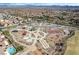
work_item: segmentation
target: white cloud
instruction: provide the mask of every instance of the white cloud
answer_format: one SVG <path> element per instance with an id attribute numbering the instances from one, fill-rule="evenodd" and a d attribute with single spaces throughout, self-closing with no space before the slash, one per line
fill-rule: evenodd
<path id="1" fill-rule="evenodd" d="M 79 3 L 79 0 L 0 0 L 0 3 Z"/>

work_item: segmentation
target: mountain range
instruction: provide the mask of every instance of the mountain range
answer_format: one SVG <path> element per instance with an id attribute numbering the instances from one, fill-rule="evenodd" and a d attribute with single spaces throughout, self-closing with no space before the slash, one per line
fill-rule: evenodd
<path id="1" fill-rule="evenodd" d="M 75 8 L 79 9 L 79 4 L 71 3 L 73 4 L 69 3 L 71 4 L 67 3 L 0 3 L 0 8 L 41 8 L 39 7 L 48 8 L 64 8 L 62 9 L 66 8 L 70 9 L 68 8 L 72 9 L 70 8 Z"/>

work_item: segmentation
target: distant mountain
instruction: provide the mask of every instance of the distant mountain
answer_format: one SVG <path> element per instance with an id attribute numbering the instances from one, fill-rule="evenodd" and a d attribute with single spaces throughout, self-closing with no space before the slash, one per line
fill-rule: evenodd
<path id="1" fill-rule="evenodd" d="M 68 4 L 64 3 L 66 4 L 62 3 L 57 3 L 59 4 L 55 3 L 49 3 L 51 4 L 47 3 L 0 3 L 0 8 L 50 8 L 63 9 L 79 9 L 79 5 L 77 4 Z"/>

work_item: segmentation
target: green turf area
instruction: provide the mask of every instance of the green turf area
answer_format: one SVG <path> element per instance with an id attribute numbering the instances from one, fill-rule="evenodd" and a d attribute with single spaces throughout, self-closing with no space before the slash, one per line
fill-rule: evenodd
<path id="1" fill-rule="evenodd" d="M 79 30 L 76 30 L 75 33 L 75 35 L 68 39 L 67 44 L 67 51 L 66 49 L 65 55 L 79 55 Z"/>

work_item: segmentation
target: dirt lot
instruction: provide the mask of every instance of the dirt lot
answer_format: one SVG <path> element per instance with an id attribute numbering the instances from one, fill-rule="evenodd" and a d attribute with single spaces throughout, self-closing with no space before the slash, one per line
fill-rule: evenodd
<path id="1" fill-rule="evenodd" d="M 65 55 L 79 55 L 79 30 L 76 30 L 75 33 L 75 35 L 68 39 L 67 44 L 67 51 L 66 49 Z"/>

